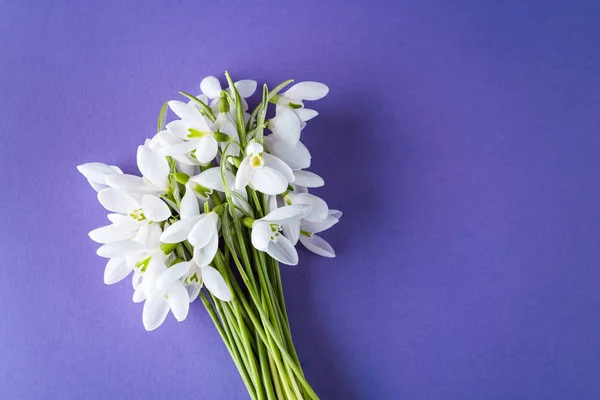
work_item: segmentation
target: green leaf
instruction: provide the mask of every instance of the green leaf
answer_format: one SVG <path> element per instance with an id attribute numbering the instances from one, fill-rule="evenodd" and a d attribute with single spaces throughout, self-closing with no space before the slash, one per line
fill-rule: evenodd
<path id="1" fill-rule="evenodd" d="M 242 152 L 246 146 L 246 131 L 245 126 L 244 113 L 242 107 L 241 98 L 237 89 L 235 85 L 228 72 L 226 70 L 225 74 L 235 101 L 236 115 L 236 125 L 240 139 L 240 145 Z"/>
<path id="2" fill-rule="evenodd" d="M 293 79 L 290 79 L 278 85 L 270 92 L 269 93 L 267 101 L 268 100 L 269 101 L 275 97 L 282 89 L 294 81 Z"/>
<path id="3" fill-rule="evenodd" d="M 157 126 L 157 132 L 164 130 L 165 124 L 166 122 L 166 118 L 168 110 L 168 102 L 165 102 L 161 108 L 159 114 Z"/>

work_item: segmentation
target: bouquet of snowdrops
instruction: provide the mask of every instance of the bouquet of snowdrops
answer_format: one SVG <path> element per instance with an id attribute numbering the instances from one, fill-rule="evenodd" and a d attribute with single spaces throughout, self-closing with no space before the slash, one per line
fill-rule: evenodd
<path id="1" fill-rule="evenodd" d="M 102 245 L 96 254 L 108 259 L 104 274 L 105 284 L 113 284 L 132 274 L 133 302 L 143 302 L 143 325 L 148 330 L 154 330 L 163 323 L 170 311 L 177 321 L 184 321 L 191 305 L 198 297 L 207 310 L 233 359 L 252 399 L 318 399 L 304 376 L 292 341 L 279 271 L 279 264 L 296 265 L 298 261 L 297 243 L 326 258 L 336 256 L 331 246 L 318 235 L 338 222 L 342 212 L 328 208 L 326 202 L 308 191 L 325 184 L 319 176 L 306 170 L 311 164 L 310 153 L 300 140 L 302 129 L 319 113 L 304 106 L 304 102 L 320 99 L 328 93 L 327 85 L 315 82 L 300 82 L 281 92 L 293 82 L 287 81 L 270 90 L 264 84 L 260 103 L 249 114 L 246 99 L 256 91 L 257 83 L 251 80 L 233 81 L 226 72 L 228 88 L 223 90 L 218 79 L 210 76 L 202 80 L 198 97 L 181 91 L 187 101 L 167 101 L 162 108 L 158 120 L 158 133 L 137 149 L 137 164 L 142 176 L 125 174 L 117 167 L 99 163 L 84 164 L 77 167 L 97 192 L 99 201 L 109 212 L 110 224 L 91 231 L 90 238 Z M 275 117 L 267 119 L 269 105 L 275 106 Z M 166 124 L 169 108 L 178 118 Z"/>

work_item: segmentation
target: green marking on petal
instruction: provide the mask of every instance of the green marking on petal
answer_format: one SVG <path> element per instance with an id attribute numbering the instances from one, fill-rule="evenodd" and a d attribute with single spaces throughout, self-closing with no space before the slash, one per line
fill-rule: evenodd
<path id="1" fill-rule="evenodd" d="M 189 138 L 201 138 L 207 135 L 211 135 L 211 133 L 198 130 L 194 128 L 189 128 L 188 130 L 190 133 L 186 136 Z"/>
<path id="2" fill-rule="evenodd" d="M 289 101 L 288 106 L 293 109 L 298 109 L 302 108 L 302 105 L 290 102 Z"/>
<path id="3" fill-rule="evenodd" d="M 312 238 L 313 234 L 309 232 L 302 230 L 300 230 L 300 234 L 307 237 Z"/>
<path id="4" fill-rule="evenodd" d="M 145 272 L 148 266 L 151 259 L 151 257 L 149 257 L 135 264 L 135 268 L 139 269 L 141 273 L 142 272 Z"/>

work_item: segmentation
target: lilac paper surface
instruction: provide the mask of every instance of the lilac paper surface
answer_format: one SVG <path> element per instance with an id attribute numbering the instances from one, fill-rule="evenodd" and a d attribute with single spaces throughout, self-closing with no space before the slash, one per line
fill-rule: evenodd
<path id="1" fill-rule="evenodd" d="M 245 388 L 201 303 L 195 303 L 187 321 L 178 324 L 171 316 L 157 332 L 144 332 L 140 304 L 132 304 L 129 282 L 107 287 L 102 280 L 104 263 L 86 232 L 106 223 L 105 213 L 75 165 L 90 161 L 104 161 L 134 172 L 136 146 L 155 133 L 156 116 L 163 101 L 176 98 L 178 89 L 196 93 L 201 77 L 229 70 L 235 79 L 250 78 L 274 85 L 288 78 L 325 81 L 331 88 L 328 98 L 314 104 L 320 113 L 302 135 L 313 154 L 312 170 L 324 176 L 327 185 L 316 192 L 345 213 L 342 221 L 326 235 L 339 254 L 335 260 L 323 259 L 301 250 L 300 266 L 282 270 L 293 333 L 306 375 L 322 399 L 600 399 L 600 109 L 600 10 L 597 2 L 362 1 L 250 2 L 66 1 L 0 1 L 1 218 L 0 323 L 0 399 L 246 399 Z"/>

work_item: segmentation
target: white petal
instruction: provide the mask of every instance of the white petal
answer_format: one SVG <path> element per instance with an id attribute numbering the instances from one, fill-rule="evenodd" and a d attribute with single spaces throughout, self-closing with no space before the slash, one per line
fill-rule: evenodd
<path id="1" fill-rule="evenodd" d="M 179 101 L 169 101 L 169 107 L 186 123 L 192 125 L 192 127 L 201 131 L 210 131 L 209 127 L 206 121 L 199 111 L 193 107 L 183 102 Z M 166 126 L 167 129 L 171 131 L 171 129 L 169 126 L 171 123 Z M 172 132 L 179 136 L 180 132 Z"/>
<path id="2" fill-rule="evenodd" d="M 190 181 L 198 183 L 202 186 L 210 189 L 219 191 L 224 192 L 225 190 L 221 174 L 221 167 L 214 167 L 206 170 L 195 176 L 190 178 Z M 229 189 L 233 189 L 235 185 L 235 178 L 233 174 L 227 169 L 225 175 L 226 173 L 227 184 Z"/>
<path id="3" fill-rule="evenodd" d="M 294 204 L 292 205 L 286 206 L 278 208 L 266 215 L 262 220 L 275 222 L 281 224 L 290 220 L 298 220 L 305 217 L 307 215 L 312 212 L 312 207 L 307 205 L 299 204 Z"/>
<path id="4" fill-rule="evenodd" d="M 137 153 L 137 164 L 139 169 L 143 176 L 149 180 L 150 182 L 163 189 L 168 188 L 168 178 L 170 171 L 168 163 L 165 157 L 156 150 L 145 146 L 139 146 Z"/>
<path id="5" fill-rule="evenodd" d="M 184 219 L 195 216 L 198 216 L 200 213 L 198 201 L 193 191 L 193 189 L 187 188 L 186 192 L 181 200 L 180 205 L 180 215 L 182 219 Z"/>
<path id="6" fill-rule="evenodd" d="M 186 286 L 186 289 L 188 293 L 189 302 L 191 303 L 193 301 L 199 296 L 202 286 L 193 284 L 194 285 L 190 285 Z"/>
<path id="7" fill-rule="evenodd" d="M 283 231 L 285 235 L 295 247 L 296 243 L 297 244 L 299 238 L 300 232 L 300 221 L 298 220 L 294 220 L 286 223 L 282 225 Z"/>
<path id="8" fill-rule="evenodd" d="M 189 140 L 190 130 L 189 132 L 190 124 L 182 120 L 175 120 L 168 123 L 165 127 L 173 136 L 179 139 L 185 140 Z M 171 140 L 170 146 L 174 146 L 178 144 Z M 168 145 L 164 147 L 169 147 Z M 196 112 L 198 111 L 193 111 Z"/>
<path id="9" fill-rule="evenodd" d="M 309 171 L 300 170 L 294 171 L 295 179 L 294 184 L 305 187 L 312 188 L 320 187 L 324 185 L 324 180 L 318 175 Z"/>
<path id="10" fill-rule="evenodd" d="M 201 91 L 205 94 L 211 99 L 219 97 L 221 90 L 221 86 L 219 81 L 216 77 L 212 76 L 208 76 L 202 80 L 200 86 Z"/>
<path id="11" fill-rule="evenodd" d="M 335 257 L 335 253 L 333 249 L 325 240 L 320 237 L 316 235 L 312 235 L 312 238 L 302 235 L 300 237 L 300 242 L 309 250 L 314 253 L 322 256 L 331 258 Z"/>
<path id="12" fill-rule="evenodd" d="M 159 327 L 164 321 L 168 313 L 169 309 L 169 303 L 161 296 L 157 296 L 146 300 L 143 311 L 143 322 L 144 326 L 147 331 L 151 331 Z"/>
<path id="13" fill-rule="evenodd" d="M 157 224 L 145 224 L 147 234 L 145 236 L 139 243 L 143 243 L 146 249 L 158 249 L 161 243 L 160 239 L 162 232 L 161 227 Z M 157 255 L 153 256 L 153 259 L 160 260 L 164 263 L 166 256 L 162 251 Z M 142 231 L 142 229 L 139 230 Z"/>
<path id="14" fill-rule="evenodd" d="M 294 174 L 290 167 L 284 162 L 280 159 L 272 155 L 267 153 L 263 153 L 264 161 L 264 166 L 271 168 L 281 173 L 288 182 L 290 183 L 294 182 L 295 178 Z"/>
<path id="15" fill-rule="evenodd" d="M 295 109 L 294 111 L 300 120 L 303 122 L 309 121 L 318 115 L 318 113 L 316 110 L 304 108 L 299 108 L 301 109 Z"/>
<path id="16" fill-rule="evenodd" d="M 251 240 L 254 247 L 259 250 L 265 251 L 270 241 L 271 231 L 271 227 L 269 222 L 261 220 L 256 220 L 253 224 L 251 234 Z"/>
<path id="17" fill-rule="evenodd" d="M 173 156 L 186 155 L 195 150 L 198 144 L 197 138 L 193 140 L 185 141 L 185 142 L 161 149 L 161 153 L 167 156 Z"/>
<path id="18" fill-rule="evenodd" d="M 284 93 L 286 97 L 294 99 L 307 100 L 312 101 L 320 99 L 327 95 L 330 89 L 324 84 L 317 82 L 309 81 L 301 82 L 294 85 L 288 90 Z"/>
<path id="19" fill-rule="evenodd" d="M 214 234 L 216 233 L 218 220 L 218 215 L 214 212 L 210 212 L 203 218 L 197 222 L 190 232 L 188 236 L 188 240 L 194 247 L 199 248 L 206 246 L 209 242 Z"/>
<path id="20" fill-rule="evenodd" d="M 180 220 L 171 225 L 167 228 L 162 233 L 160 237 L 160 241 L 164 243 L 178 243 L 187 240 L 189 234 L 194 226 L 200 219 L 204 218 L 204 214 L 199 216 L 191 217 Z"/>
<path id="21" fill-rule="evenodd" d="M 206 246 L 202 247 L 195 247 L 193 257 L 194 261 L 197 265 L 201 267 L 210 264 L 213 260 L 217 252 L 218 248 L 218 234 L 215 232 Z"/>
<path id="22" fill-rule="evenodd" d="M 311 157 L 310 153 L 303 143 L 299 141 L 293 146 L 291 146 L 281 139 L 276 136 L 278 135 L 269 135 L 264 137 L 264 141 L 270 152 L 272 154 L 284 161 L 291 169 L 295 170 L 308 168 L 311 163 Z"/>
<path id="23" fill-rule="evenodd" d="M 211 162 L 216 156 L 218 151 L 218 144 L 214 137 L 210 135 L 206 135 L 201 138 L 197 140 L 197 147 L 195 155 L 197 160 L 201 163 L 204 164 Z"/>
<path id="24" fill-rule="evenodd" d="M 104 274 L 104 284 L 110 285 L 118 282 L 125 278 L 133 269 L 133 266 L 129 266 L 125 258 L 112 258 L 107 262 Z"/>
<path id="25" fill-rule="evenodd" d="M 329 211 L 329 215 L 339 220 L 342 216 L 343 215 L 342 211 L 337 210 L 333 209 L 330 209 Z"/>
<path id="26" fill-rule="evenodd" d="M 252 141 L 247 145 L 246 150 L 246 154 L 249 155 L 257 155 L 263 152 L 264 151 L 263 146 L 259 143 L 255 141 Z"/>
<path id="27" fill-rule="evenodd" d="M 166 220 L 171 216 L 171 212 L 169 208 L 165 202 L 159 198 L 153 195 L 145 194 L 142 199 L 142 210 L 146 217 L 150 221 L 157 222 L 161 222 Z"/>
<path id="28" fill-rule="evenodd" d="M 293 244 L 284 236 L 280 236 L 276 242 L 272 241 L 269 244 L 266 250 L 267 254 L 268 254 L 276 260 L 284 264 L 289 265 L 297 265 L 298 261 L 298 255 L 296 250 Z"/>
<path id="29" fill-rule="evenodd" d="M 192 264 L 191 260 L 184 262 L 180 262 L 171 266 L 164 272 L 158 277 L 157 283 L 161 291 L 166 292 L 173 283 L 181 278 L 187 274 Z"/>
<path id="30" fill-rule="evenodd" d="M 295 145 L 298 141 L 300 137 L 300 133 L 301 129 L 300 125 L 300 121 L 294 112 L 290 109 L 286 107 L 277 107 L 277 112 L 275 117 L 269 121 L 269 126 L 272 131 L 283 140 L 290 145 Z"/>
<path id="31" fill-rule="evenodd" d="M 239 93 L 240 97 L 245 98 L 252 96 L 256 90 L 257 86 L 257 82 L 253 80 L 241 80 L 234 83 L 237 90 Z"/>
<path id="32" fill-rule="evenodd" d="M 251 179 L 252 185 L 260 192 L 270 195 L 274 195 L 282 193 L 287 189 L 288 183 L 287 179 L 279 172 L 271 168 L 264 166 L 266 167 L 254 169 Z"/>
<path id="33" fill-rule="evenodd" d="M 134 289 L 133 299 L 132 299 L 134 303 L 139 303 L 145 300 L 146 300 L 146 296 L 145 285 L 143 281 Z"/>
<path id="34" fill-rule="evenodd" d="M 126 240 L 128 241 L 124 241 L 106 244 L 100 247 L 97 251 L 97 255 L 101 257 L 108 258 L 125 258 L 132 255 L 138 253 L 144 249 L 144 248 L 141 244 L 131 240 Z"/>
<path id="35" fill-rule="evenodd" d="M 77 169 L 90 181 L 94 183 L 106 184 L 105 178 L 109 175 L 113 175 L 121 173 L 120 170 L 115 170 L 114 167 L 101 163 L 95 162 L 91 162 L 93 163 L 88 163 L 77 166 Z"/>
<path id="36" fill-rule="evenodd" d="M 126 174 L 116 175 L 107 176 L 106 180 L 109 185 L 114 188 L 121 189 L 131 193 L 156 193 L 162 191 L 162 189 L 143 178 L 138 176 Z"/>
<path id="37" fill-rule="evenodd" d="M 116 223 L 104 226 L 93 230 L 89 232 L 89 236 L 94 242 L 105 244 L 130 239 L 134 237 L 139 227 L 138 223 L 130 218 L 127 218 L 124 222 Z"/>
<path id="38" fill-rule="evenodd" d="M 237 172 L 236 177 L 235 186 L 237 190 L 241 190 L 245 188 L 248 183 L 253 169 L 250 165 L 250 157 L 246 156 L 242 161 Z M 287 183 L 286 186 L 287 188 Z"/>
<path id="39" fill-rule="evenodd" d="M 307 232 L 313 233 L 317 233 L 321 232 L 330 228 L 334 225 L 340 220 L 330 215 L 329 215 L 325 220 L 317 222 L 313 222 L 305 220 L 302 221 L 301 225 L 301 229 Z"/>
<path id="40" fill-rule="evenodd" d="M 168 295 L 168 302 L 172 312 L 176 319 L 181 322 L 187 317 L 189 310 L 189 296 L 187 291 L 182 283 L 176 283 L 169 288 Z"/>
<path id="41" fill-rule="evenodd" d="M 103 207 L 110 211 L 125 214 L 127 214 L 140 207 L 140 203 L 131 195 L 121 189 L 111 188 L 107 188 L 98 193 L 98 198 Z"/>
<path id="42" fill-rule="evenodd" d="M 313 207 L 312 212 L 305 217 L 306 220 L 314 222 L 324 221 L 327 218 L 329 209 L 326 202 L 322 199 L 314 195 L 307 193 L 299 193 L 301 194 L 290 193 L 288 196 L 293 204 L 298 204 L 309 205 Z"/>
<path id="43" fill-rule="evenodd" d="M 201 267 L 202 279 L 204 284 L 209 291 L 216 297 L 223 301 L 229 301 L 233 298 L 230 290 L 225 281 L 219 272 L 219 271 L 212 267 L 208 266 Z"/>

